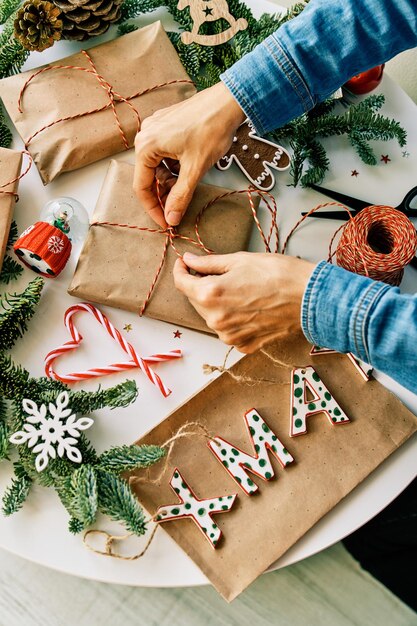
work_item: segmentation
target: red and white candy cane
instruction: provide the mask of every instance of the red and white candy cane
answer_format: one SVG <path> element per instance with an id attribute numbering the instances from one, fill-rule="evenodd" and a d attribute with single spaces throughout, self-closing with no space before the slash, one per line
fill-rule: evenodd
<path id="1" fill-rule="evenodd" d="M 105 315 L 96 307 L 87 303 L 80 303 L 69 308 L 65 313 L 64 322 L 73 340 L 71 340 L 48 353 L 45 358 L 45 372 L 47 377 L 66 383 L 72 383 L 108 375 L 116 372 L 125 371 L 139 367 L 152 383 L 158 387 L 165 398 L 172 392 L 164 384 L 159 376 L 152 369 L 149 364 L 173 360 L 183 357 L 181 350 L 174 350 L 141 358 L 133 347 L 111 323 Z M 104 326 L 108 333 L 129 356 L 130 360 L 88 370 L 66 374 L 61 376 L 53 368 L 55 360 L 66 353 L 78 348 L 83 338 L 75 326 L 73 319 L 74 315 L 83 311 L 92 314 L 99 323 Z"/>

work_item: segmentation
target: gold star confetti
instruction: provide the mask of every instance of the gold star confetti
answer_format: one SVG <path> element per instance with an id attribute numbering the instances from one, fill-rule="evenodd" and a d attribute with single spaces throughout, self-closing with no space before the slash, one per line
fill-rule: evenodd
<path id="1" fill-rule="evenodd" d="M 128 332 L 132 331 L 132 325 L 130 324 L 125 324 L 124 327 L 124 331 Z"/>

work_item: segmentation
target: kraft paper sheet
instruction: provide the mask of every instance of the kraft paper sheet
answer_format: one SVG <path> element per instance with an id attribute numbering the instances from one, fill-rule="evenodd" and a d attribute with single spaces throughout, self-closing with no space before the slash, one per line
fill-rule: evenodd
<path id="1" fill-rule="evenodd" d="M 365 382 L 345 355 L 309 356 L 310 347 L 303 337 L 296 337 L 287 343 L 268 348 L 269 352 L 296 365 L 313 365 L 325 384 L 352 421 L 347 424 L 333 426 L 322 413 L 307 419 L 308 434 L 289 438 L 290 384 L 291 369 L 276 368 L 262 352 L 247 356 L 231 369 L 234 373 L 260 379 L 272 379 L 277 382 L 251 385 L 236 382 L 226 373 L 208 385 L 136 443 L 161 444 L 176 433 L 184 423 L 199 421 L 214 436 L 218 435 L 253 455 L 243 417 L 248 410 L 255 408 L 296 460 L 284 470 L 271 454 L 276 477 L 267 482 L 249 474 L 260 487 L 254 496 L 246 496 L 210 451 L 203 436 L 177 440 L 163 478 L 158 485 L 132 481 L 139 500 L 152 516 L 160 506 L 172 504 L 178 501 L 169 484 L 174 468 L 178 467 L 198 498 L 205 498 L 238 493 L 237 501 L 230 512 L 214 516 L 214 520 L 224 533 L 217 550 L 213 550 L 192 520 L 186 519 L 166 522 L 162 527 L 194 561 L 226 600 L 231 601 L 283 554 L 412 435 L 417 431 L 417 419 L 397 398 L 376 381 Z M 151 469 L 150 476 L 158 476 L 160 465 Z"/>

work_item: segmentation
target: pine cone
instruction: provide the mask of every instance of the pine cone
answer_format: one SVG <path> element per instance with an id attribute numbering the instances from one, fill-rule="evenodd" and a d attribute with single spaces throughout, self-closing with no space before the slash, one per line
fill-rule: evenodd
<path id="1" fill-rule="evenodd" d="M 54 42 L 60 39 L 62 34 L 63 23 L 60 17 L 61 12 L 59 8 L 47 0 L 27 0 L 17 12 L 14 24 L 14 33 L 16 38 L 22 45 L 26 49 L 32 51 L 42 51 L 52 46 Z"/>
<path id="2" fill-rule="evenodd" d="M 120 16 L 120 5 L 123 0 L 53 0 L 55 5 L 61 10 L 61 18 L 63 21 L 63 38 L 73 40 L 83 41 L 94 36 L 100 35 L 107 31 L 111 23 L 116 22 Z"/>

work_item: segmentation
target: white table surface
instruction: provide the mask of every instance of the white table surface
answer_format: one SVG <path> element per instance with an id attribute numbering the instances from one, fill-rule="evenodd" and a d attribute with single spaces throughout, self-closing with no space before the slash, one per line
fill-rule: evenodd
<path id="1" fill-rule="evenodd" d="M 198 585 L 208 583 L 203 574 L 161 528 L 144 558 L 135 562 L 124 562 L 97 556 L 84 548 L 80 536 L 74 537 L 67 532 L 67 515 L 54 492 L 35 485 L 24 508 L 11 518 L 0 517 L 0 547 L 25 558 L 63 572 L 102 581 L 129 585 L 162 587 Z M 227 349 L 219 340 L 182 328 L 182 339 L 173 339 L 174 326 L 103 307 L 104 311 L 119 329 L 131 322 L 133 329 L 126 337 L 143 355 L 169 348 L 183 348 L 183 361 L 159 366 L 158 371 L 174 392 L 165 400 L 140 373 L 128 374 L 138 382 L 139 398 L 135 404 L 125 409 L 100 411 L 89 435 L 98 452 L 117 444 L 131 443 L 162 420 L 180 404 L 209 381 L 202 371 L 202 363 L 221 363 Z M 386 76 L 379 90 L 388 98 L 383 112 L 400 120 L 408 131 L 409 159 L 402 158 L 402 151 L 395 142 L 375 144 L 377 154 L 389 154 L 392 162 L 369 168 L 361 163 L 344 138 L 325 140 L 333 163 L 325 181 L 329 187 L 378 203 L 397 204 L 417 179 L 417 138 L 416 105 Z M 372 518 L 400 493 L 417 474 L 417 438 L 413 437 L 283 556 L 272 568 L 278 568 L 296 562 L 322 550 L 346 536 Z M 19 342 L 13 351 L 13 358 L 24 365 L 35 376 L 43 375 L 43 358 L 47 352 L 67 339 L 63 324 L 64 310 L 77 302 L 66 293 L 80 250 L 77 246 L 67 267 L 57 280 L 47 280 L 41 302 L 24 340 Z M 108 159 L 63 176 L 44 188 L 35 167 L 20 184 L 20 199 L 15 214 L 20 230 L 37 220 L 41 208 L 47 200 L 64 195 L 76 197 L 92 213 L 108 164 Z M 74 367 L 104 364 L 119 354 L 117 347 L 88 316 L 80 316 L 76 322 L 84 336 L 93 338 L 59 367 L 59 371 L 74 371 Z M 282 238 L 288 232 L 303 210 L 311 208 L 324 200 L 312 191 L 289 187 L 289 174 L 281 174 L 275 192 L 278 201 Z M 329 239 L 335 228 L 334 222 L 315 221 L 304 226 L 293 238 L 289 252 L 316 262 L 325 257 Z M 32 55 L 26 67 L 30 68 L 66 56 L 80 47 L 77 43 L 61 42 L 49 52 Z M 235 169 L 226 173 L 212 171 L 205 178 L 206 182 L 240 189 L 245 187 L 245 178 Z M 417 397 L 384 376 L 377 375 L 378 379 L 396 394 L 417 415 Z M 417 290 L 417 271 L 408 268 L 403 283 L 403 290 L 413 292 Z M 277 7 L 263 0 L 247 0 L 256 15 L 266 11 L 275 11 Z M 4 461 L 0 466 L 0 492 L 9 483 L 12 465 Z M 96 526 L 119 533 L 121 527 L 101 517 Z M 24 276 L 11 289 L 18 291 L 35 275 L 26 269 Z M 101 380 L 105 387 L 125 380 L 123 374 Z M 120 160 L 133 162 L 134 156 L 132 151 L 116 156 Z M 134 538 L 128 549 L 134 551 L 146 541 Z M 250 249 L 261 250 L 261 246 L 255 235 Z M 172 23 L 164 12 L 157 12 L 167 26 Z M 156 18 L 147 14 L 140 22 L 144 25 Z M 361 175 L 353 179 L 349 173 L 356 168 Z M 13 147 L 19 149 L 22 143 L 16 136 Z M 97 385 L 89 384 L 85 388 L 94 389 Z"/>

